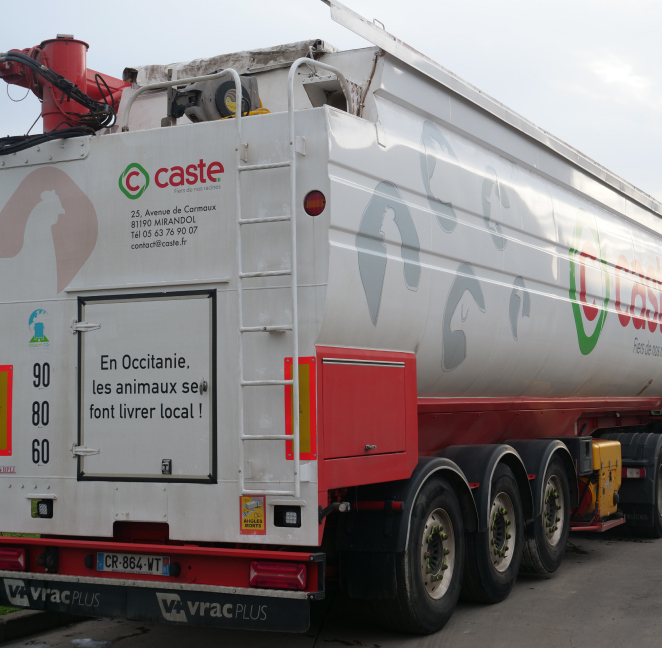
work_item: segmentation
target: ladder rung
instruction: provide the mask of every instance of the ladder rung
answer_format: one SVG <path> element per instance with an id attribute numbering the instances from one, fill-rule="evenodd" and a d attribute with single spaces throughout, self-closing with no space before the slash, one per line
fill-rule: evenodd
<path id="1" fill-rule="evenodd" d="M 267 380 L 245 381 L 243 380 L 240 382 L 241 386 L 260 386 L 283 385 L 293 385 L 293 380 Z"/>
<path id="2" fill-rule="evenodd" d="M 243 327 L 239 330 L 243 333 L 246 332 L 281 332 L 294 330 L 293 329 L 292 325 L 275 325 L 273 326 L 267 326 L 259 327 L 261 326 L 251 327 Z"/>
<path id="3" fill-rule="evenodd" d="M 238 167 L 240 172 L 243 171 L 250 171 L 268 169 L 286 167 L 290 167 L 290 161 L 282 162 L 263 164 L 240 166 Z"/>
<path id="4" fill-rule="evenodd" d="M 293 441 L 293 435 L 288 435 L 276 434 L 274 435 L 243 435 L 240 437 L 242 441 L 251 440 L 286 440 Z"/>
<path id="5" fill-rule="evenodd" d="M 283 496 L 287 496 L 296 497 L 295 491 L 288 491 L 266 490 L 250 490 L 244 489 L 242 491 L 242 495 L 264 495 Z"/>
<path id="6" fill-rule="evenodd" d="M 274 276 L 278 276 L 291 275 L 291 270 L 277 270 L 273 271 L 254 272 L 246 273 L 239 273 L 239 277 L 243 279 L 248 278 L 267 277 Z"/>
<path id="7" fill-rule="evenodd" d="M 270 217 L 259 218 L 249 219 L 243 219 L 238 221 L 240 225 L 255 224 L 274 222 L 288 221 L 291 219 L 290 215 L 282 215 L 284 216 Z"/>

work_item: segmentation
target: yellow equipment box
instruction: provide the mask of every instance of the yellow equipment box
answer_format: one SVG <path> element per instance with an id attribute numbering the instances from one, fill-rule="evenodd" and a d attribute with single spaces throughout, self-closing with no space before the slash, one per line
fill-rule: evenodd
<path id="1" fill-rule="evenodd" d="M 598 472 L 597 497 L 597 509 L 601 518 L 603 518 L 616 513 L 618 498 L 614 498 L 620 488 L 622 468 L 621 451 L 621 445 L 617 441 L 594 439 L 592 444 L 593 450 L 593 469 Z"/>

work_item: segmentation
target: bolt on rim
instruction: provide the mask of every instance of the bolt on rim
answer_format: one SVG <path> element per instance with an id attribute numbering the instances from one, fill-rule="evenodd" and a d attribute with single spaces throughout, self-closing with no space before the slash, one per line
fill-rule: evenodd
<path id="1" fill-rule="evenodd" d="M 512 561 L 516 539 L 515 510 L 510 498 L 506 493 L 502 492 L 495 495 L 490 512 L 489 525 L 489 549 L 493 565 L 498 572 L 506 571 Z"/>
<path id="2" fill-rule="evenodd" d="M 563 533 L 564 523 L 563 508 L 565 505 L 563 493 L 560 480 L 557 475 L 552 475 L 548 480 L 545 486 L 543 502 L 543 521 L 545 537 L 550 546 L 556 546 L 559 542 Z"/>
<path id="3" fill-rule="evenodd" d="M 451 519 L 445 510 L 438 508 L 430 514 L 425 524 L 420 550 L 421 573 L 427 594 L 433 599 L 437 600 L 443 597 L 449 587 L 453 577 L 456 552 L 455 539 Z"/>

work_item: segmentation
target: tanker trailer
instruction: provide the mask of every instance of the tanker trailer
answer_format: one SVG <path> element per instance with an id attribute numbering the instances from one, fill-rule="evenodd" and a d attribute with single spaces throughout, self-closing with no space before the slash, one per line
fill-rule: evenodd
<path id="1" fill-rule="evenodd" d="M 660 204 L 337 2 L 329 0 L 332 18 L 372 42 L 372 48 L 340 52 L 320 39 L 176 64 L 127 67 L 121 80 L 86 69 L 86 43 L 67 35 L 0 55 L 0 76 L 43 97 L 44 134 L 0 139 L 0 529 L 37 537 L 0 537 L 0 604 L 86 615 L 232 628 L 304 632 L 310 624 L 310 602 L 324 597 L 326 579 L 338 579 L 347 596 L 370 601 L 377 617 L 396 630 L 426 634 L 444 627 L 459 597 L 492 604 L 507 597 L 520 570 L 547 575 L 558 569 L 571 529 L 602 531 L 624 522 L 637 534 L 661 537 L 660 454 L 662 303 Z"/>

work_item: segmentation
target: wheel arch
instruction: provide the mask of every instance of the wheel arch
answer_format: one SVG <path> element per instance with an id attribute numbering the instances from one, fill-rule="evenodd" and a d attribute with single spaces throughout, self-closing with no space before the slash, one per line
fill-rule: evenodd
<path id="1" fill-rule="evenodd" d="M 354 510 L 340 516 L 338 531 L 338 549 L 342 552 L 364 552 L 368 550 L 383 553 L 399 553 L 407 550 L 413 508 L 418 494 L 423 486 L 431 480 L 439 478 L 447 479 L 458 498 L 466 531 L 476 531 L 478 517 L 475 504 L 468 481 L 459 466 L 450 460 L 439 457 L 420 457 L 417 465 L 409 479 L 358 487 L 357 492 L 361 499 L 383 501 L 403 501 L 403 508 L 401 512 L 385 511 L 368 511 Z"/>
<path id="2" fill-rule="evenodd" d="M 471 485 L 478 516 L 476 530 L 480 532 L 486 530 L 491 500 L 491 484 L 494 473 L 499 464 L 503 463 L 511 469 L 515 477 L 521 497 L 525 523 L 531 519 L 533 512 L 533 499 L 525 466 L 517 451 L 508 444 L 491 444 L 486 445 L 451 446 L 442 451 L 441 456 L 457 464 L 463 472 Z"/>
<path id="3" fill-rule="evenodd" d="M 533 501 L 533 514 L 532 519 L 536 518 L 542 513 L 542 502 L 545 486 L 544 479 L 548 466 L 554 458 L 559 458 L 563 465 L 567 474 L 570 493 L 570 504 L 572 508 L 578 505 L 578 486 L 575 465 L 568 449 L 563 442 L 557 439 L 534 439 L 530 440 L 512 440 L 508 442 L 518 453 L 527 471 L 527 476 L 534 476 L 528 479 Z"/>

